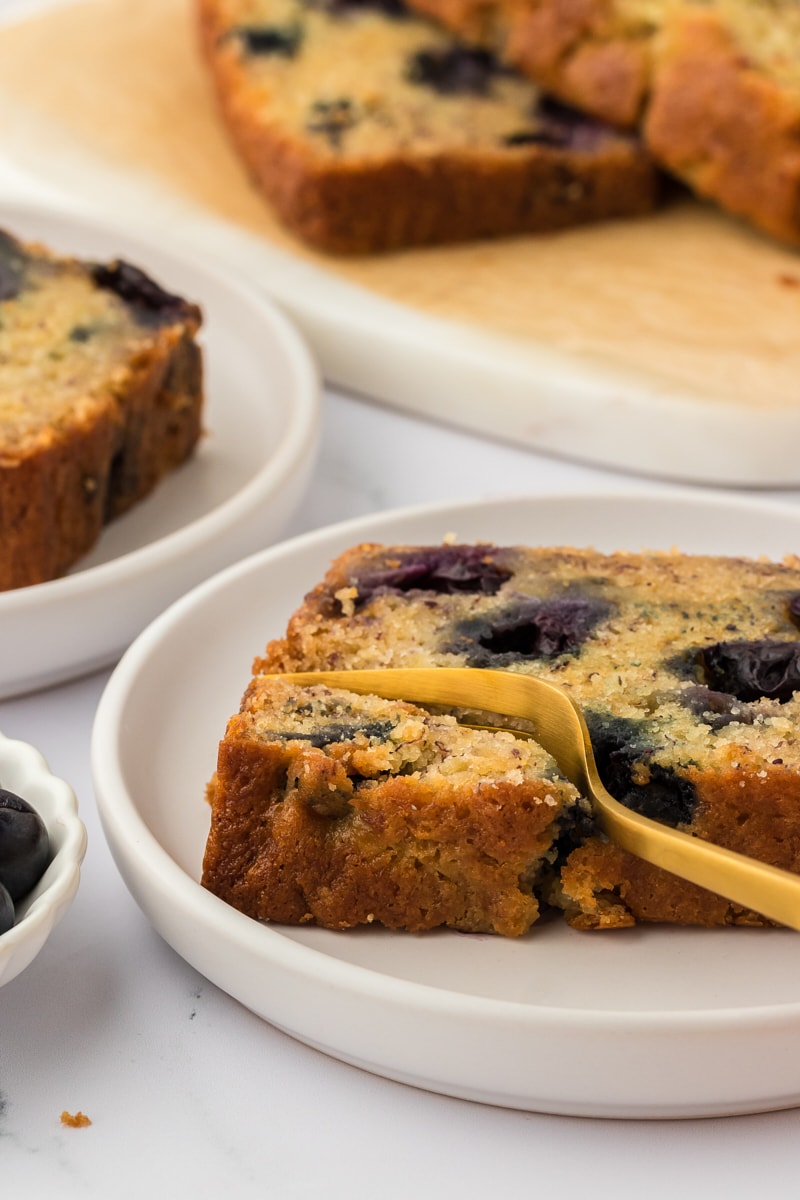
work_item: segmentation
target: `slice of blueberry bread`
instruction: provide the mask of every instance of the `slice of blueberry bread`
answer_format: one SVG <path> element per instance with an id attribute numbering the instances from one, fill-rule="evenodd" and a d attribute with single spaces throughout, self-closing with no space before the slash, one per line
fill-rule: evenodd
<path id="1" fill-rule="evenodd" d="M 790 242 L 800 242 L 800 5 L 790 0 L 408 0 L 411 7 L 499 57 L 577 109 L 624 127 L 641 127 L 645 144 L 656 160 L 699 193 L 769 233 Z"/>
<path id="2" fill-rule="evenodd" d="M 213 812 L 202 877 L 204 887 L 253 918 L 296 924 L 313 922 L 335 930 L 375 922 L 391 928 L 419 931 L 439 926 L 514 936 L 524 933 L 539 915 L 539 897 L 554 887 L 554 865 L 592 821 L 588 807 L 538 744 L 503 731 L 466 729 L 448 715 L 435 716 L 415 706 L 318 686 L 302 688 L 280 679 L 254 678 L 238 714 L 231 719 L 219 748 L 217 771 L 207 791 Z"/>
<path id="3" fill-rule="evenodd" d="M 57 256 L 42 246 L 26 244 L 0 231 L 0 529 L 0 591 L 40 583 L 61 575 L 94 545 L 104 523 L 122 513 L 152 490 L 158 481 L 190 455 L 200 435 L 203 393 L 201 352 L 195 339 L 202 321 L 198 307 L 166 291 L 136 267 L 122 261 L 100 264 Z"/>
<path id="4" fill-rule="evenodd" d="M 254 666 L 255 673 L 341 668 L 439 666 L 493 667 L 532 673 L 568 688 L 584 710 L 603 782 L 618 800 L 654 819 L 785 868 L 800 872 L 800 559 L 780 563 L 672 554 L 601 554 L 590 550 L 479 546 L 387 547 L 364 545 L 344 554 L 290 620 L 286 637 L 272 643 Z M 641 861 L 594 836 L 565 856 L 549 897 L 577 927 L 611 927 L 646 920 L 708 925 L 763 923 L 759 917 Z"/>
<path id="5" fill-rule="evenodd" d="M 400 0 L 197 0 L 203 43 L 225 121 L 249 171 L 284 223 L 302 239 L 330 253 L 361 253 L 503 235 L 556 230 L 593 220 L 649 212 L 658 194 L 657 174 L 635 136 L 621 133 L 543 98 L 533 85 L 504 68 L 485 50 L 468 49 L 407 12 Z"/>

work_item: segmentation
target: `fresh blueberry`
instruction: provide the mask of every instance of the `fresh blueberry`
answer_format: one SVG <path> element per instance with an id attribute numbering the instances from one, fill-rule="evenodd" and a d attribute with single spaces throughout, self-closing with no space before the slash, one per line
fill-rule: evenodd
<path id="1" fill-rule="evenodd" d="M 28 893 L 40 879 L 47 865 L 50 854 L 48 834 L 44 822 L 32 806 L 18 796 L 4 789 L 0 789 L 0 882 L 7 890 L 14 902 Z"/>
<path id="2" fill-rule="evenodd" d="M 15 911 L 13 902 L 9 893 L 4 886 L 0 883 L 0 935 L 6 932 L 13 927 L 15 920 Z"/>

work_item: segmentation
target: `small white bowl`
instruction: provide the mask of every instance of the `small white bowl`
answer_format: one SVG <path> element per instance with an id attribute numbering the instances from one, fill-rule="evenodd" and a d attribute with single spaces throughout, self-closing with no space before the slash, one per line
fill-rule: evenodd
<path id="1" fill-rule="evenodd" d="M 53 775 L 40 753 L 28 743 L 7 738 L 0 734 L 0 786 L 19 795 L 34 807 L 46 824 L 50 840 L 51 860 L 44 874 L 33 890 L 16 907 L 16 924 L 0 937 L 0 987 L 15 978 L 38 954 L 50 933 L 64 915 L 77 891 L 87 841 L 85 828 L 79 818 L 75 794 L 67 783 Z"/>

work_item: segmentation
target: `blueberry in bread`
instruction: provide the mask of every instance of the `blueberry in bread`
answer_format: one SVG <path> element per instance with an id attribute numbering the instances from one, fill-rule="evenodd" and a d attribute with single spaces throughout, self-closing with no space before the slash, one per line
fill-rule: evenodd
<path id="1" fill-rule="evenodd" d="M 322 250 L 346 255 L 495 236 L 558 230 L 591 220 L 643 213 L 653 208 L 658 194 L 657 173 L 634 135 L 622 133 L 544 99 L 534 86 L 503 67 L 486 50 L 465 47 L 408 12 L 400 0 L 197 0 L 203 45 L 225 121 L 248 170 L 283 222 L 298 236 Z"/>
<path id="2" fill-rule="evenodd" d="M 800 241 L 800 11 L 795 0 L 521 0 L 409 0 L 410 6 L 477 45 L 487 48 L 561 99 L 587 113 L 624 127 L 641 127 L 646 146 L 657 161 L 701 194 L 770 234 L 793 243 Z"/>
<path id="3" fill-rule="evenodd" d="M 585 713 L 602 779 L 615 798 L 649 817 L 787 869 L 800 870 L 800 559 L 779 562 L 673 554 L 602 554 L 591 550 L 481 546 L 391 547 L 363 545 L 342 555 L 289 621 L 286 637 L 271 643 L 254 665 L 255 676 L 298 670 L 431 666 L 491 667 L 532 673 L 569 689 Z M 704 925 L 764 924 L 759 916 L 645 863 L 586 832 L 582 826 L 583 845 L 557 838 L 557 869 L 537 876 L 538 898 L 564 910 L 570 923 L 581 928 L 625 926 L 641 920 Z M 246 774 L 237 774 L 221 805 L 235 811 L 248 788 Z M 241 853 L 227 847 L 234 862 Z"/>
<path id="4" fill-rule="evenodd" d="M 166 291 L 137 267 L 125 262 L 97 263 L 57 256 L 42 246 L 24 244 L 8 233 L 0 231 L 0 590 L 40 583 L 60 576 L 93 546 L 105 522 L 125 512 L 192 453 L 200 434 L 203 393 L 201 352 L 195 338 L 202 319 L 198 307 Z"/>

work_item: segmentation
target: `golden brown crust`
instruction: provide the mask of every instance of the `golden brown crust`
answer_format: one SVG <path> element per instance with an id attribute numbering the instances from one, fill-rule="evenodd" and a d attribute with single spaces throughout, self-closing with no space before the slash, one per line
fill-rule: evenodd
<path id="1" fill-rule="evenodd" d="M 162 477 L 185 461 L 192 452 L 202 433 L 203 366 L 200 348 L 194 339 L 199 323 L 195 316 L 178 326 L 160 331 L 148 351 L 132 365 L 129 383 L 116 398 L 122 417 L 120 444 L 113 458 L 109 474 L 105 518 L 109 520 L 123 513 L 149 493 Z"/>
<path id="2" fill-rule="evenodd" d="M 532 232 L 555 231 L 593 220 L 647 213 L 657 204 L 660 183 L 648 157 L 634 140 L 610 137 L 602 153 L 576 153 L 562 148 L 526 146 L 511 154 L 505 149 L 481 156 L 445 146 L 434 153 L 416 154 L 399 148 L 394 156 L 378 162 L 313 157 L 307 146 L 254 111 L 253 92 L 243 84 L 242 64 L 233 39 L 224 37 L 225 28 L 215 0 L 198 0 L 200 39 L 213 78 L 220 111 L 234 143 L 251 176 L 286 226 L 308 243 L 330 254 L 358 254 Z"/>
<path id="3" fill-rule="evenodd" d="M 417 246 L 455 243 L 477 238 L 566 229 L 591 220 L 647 213 L 655 203 L 656 185 L 651 167 L 643 156 L 635 158 L 619 143 L 599 164 L 575 159 L 568 165 L 544 155 L 523 162 L 488 161 L 481 165 L 446 153 L 427 163 L 400 160 L 354 172 L 346 167 L 310 165 L 301 152 L 251 124 L 245 115 L 241 125 L 231 130 L 250 172 L 284 223 L 302 240 L 330 254 L 365 254 Z"/>
<path id="4" fill-rule="evenodd" d="M 57 578 L 93 547 L 105 523 L 124 512 L 150 492 L 159 480 L 189 456 L 200 437 L 203 393 L 201 356 L 194 338 L 200 323 L 200 311 L 187 304 L 179 320 L 153 331 L 131 355 L 123 370 L 113 372 L 105 390 L 86 411 L 51 428 L 46 440 L 40 435 L 32 446 L 0 453 L 0 590 L 25 587 Z"/>
<path id="5" fill-rule="evenodd" d="M 561 871 L 561 888 L 569 923 L 580 930 L 619 927 L 639 921 L 668 922 L 709 927 L 729 925 L 765 926 L 772 922 L 705 889 L 674 876 L 596 838 L 572 853 Z M 736 768 L 714 774 L 689 771 L 685 773 L 697 791 L 698 803 L 691 829 L 697 837 L 790 871 L 800 873 L 800 830 L 796 819 L 800 804 L 800 776 L 779 766 L 749 768 L 745 749 Z"/>
<path id="6" fill-rule="evenodd" d="M 389 775 L 360 787 L 344 759 L 299 741 L 258 741 L 249 736 L 242 717 L 233 717 L 219 748 L 217 771 L 207 793 L 212 807 L 212 821 L 203 864 L 203 885 L 235 908 L 257 919 L 296 924 L 313 922 L 336 930 L 374 922 L 417 932 L 443 925 L 463 930 L 517 936 L 525 932 L 538 916 L 537 898 L 521 881 L 548 851 L 560 805 L 556 787 L 544 780 L 509 781 L 466 780 L 464 773 L 429 780 L 419 774 Z"/>
<path id="7" fill-rule="evenodd" d="M 650 44 L 645 32 L 627 28 L 616 19 L 611 0 L 531 0 L 527 3 L 517 3 L 512 0 L 408 0 L 414 10 L 438 22 L 456 34 L 489 49 L 545 89 L 575 107 L 621 127 L 632 127 L 638 123 L 649 86 L 650 64 Z"/>
<path id="8" fill-rule="evenodd" d="M 628 19 L 611 0 L 409 0 L 413 8 L 493 50 L 554 95 L 588 113 L 624 127 L 642 125 L 645 144 L 657 162 L 701 194 L 773 236 L 792 243 L 800 242 L 800 100 L 797 93 L 756 62 L 748 46 L 727 27 L 725 13 L 664 5 L 660 20 Z"/>
<path id="9" fill-rule="evenodd" d="M 44 582 L 58 577 L 93 547 L 105 523 L 147 495 L 163 475 L 184 461 L 194 447 L 200 434 L 201 412 L 197 349 L 186 336 L 178 339 L 159 340 L 146 360 L 138 363 L 126 386 L 109 394 L 107 410 L 89 424 L 55 432 L 50 446 L 0 470 L 0 527 L 5 531 L 0 546 L 0 588 L 6 590 Z M 192 376 L 192 388 L 176 390 L 166 382 Z"/>
<path id="10" fill-rule="evenodd" d="M 697 13 L 675 22 L 664 37 L 644 126 L 646 143 L 661 163 L 687 182 L 700 194 L 721 202 L 731 213 L 745 218 L 772 235 L 791 242 L 800 242 L 800 102 L 756 69 L 717 17 Z"/>
<path id="11" fill-rule="evenodd" d="M 709 928 L 727 925 L 765 925 L 764 920 L 699 887 L 649 864 L 613 845 L 595 839 L 574 851 L 561 870 L 562 900 L 567 921 L 574 929 L 589 930 L 628 927 L 640 922 L 681 924 Z"/>

